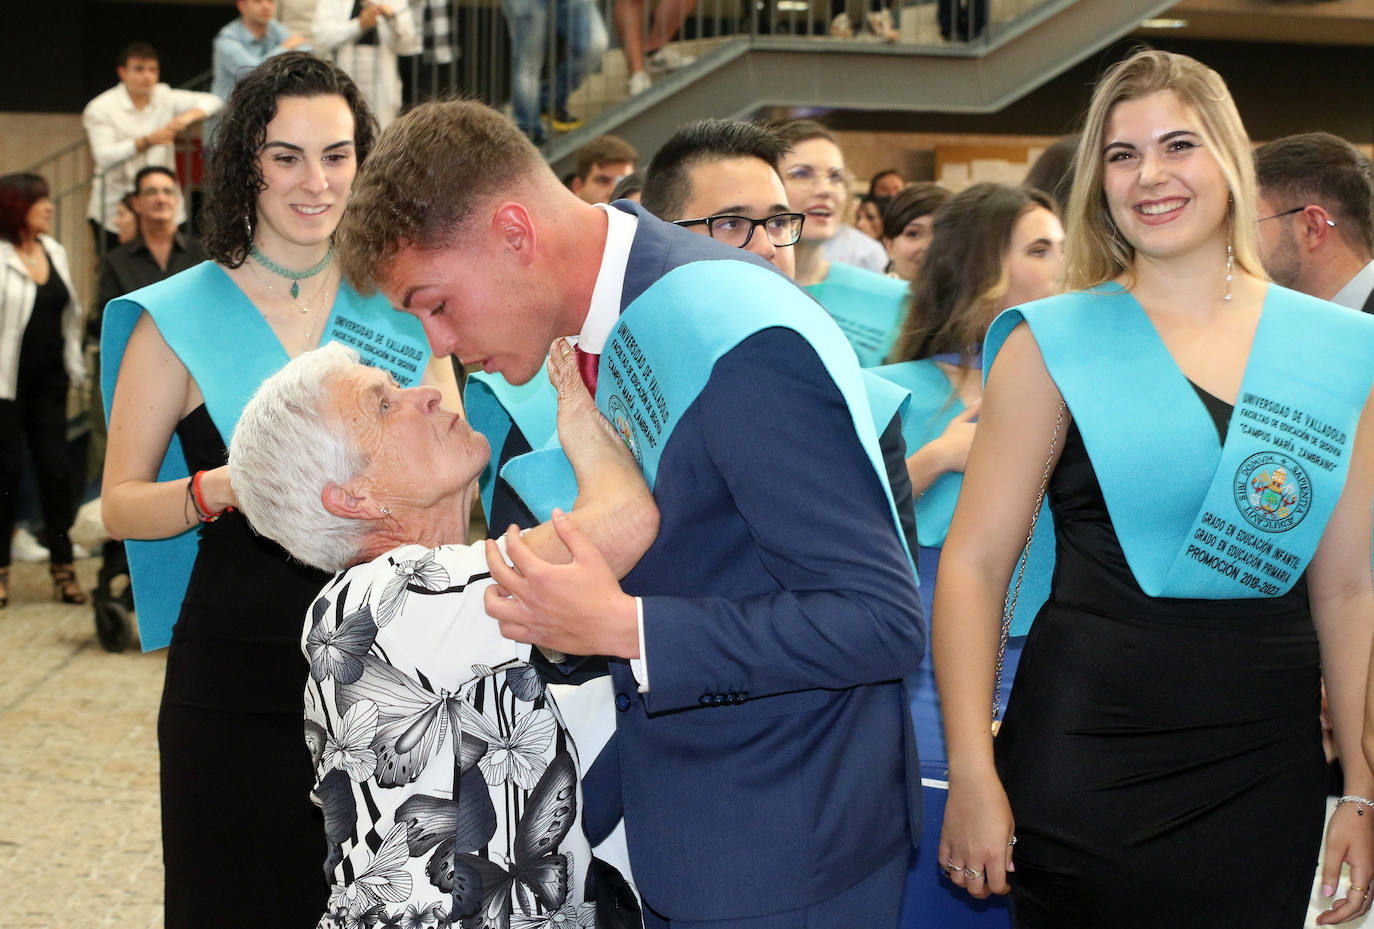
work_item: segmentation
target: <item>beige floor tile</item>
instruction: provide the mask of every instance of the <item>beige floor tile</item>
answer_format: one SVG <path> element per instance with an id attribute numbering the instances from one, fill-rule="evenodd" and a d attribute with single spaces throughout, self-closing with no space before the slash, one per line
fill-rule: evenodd
<path id="1" fill-rule="evenodd" d="M 0 899 L 6 901 L 0 923 L 8 929 L 74 929 L 90 927 L 161 929 L 162 880 L 157 773 L 156 719 L 166 653 L 105 653 L 95 639 L 92 607 L 54 603 L 44 563 L 13 565 L 10 606 L 0 612 L 0 777 Z M 98 559 L 78 563 L 79 575 L 88 588 L 93 585 Z"/>

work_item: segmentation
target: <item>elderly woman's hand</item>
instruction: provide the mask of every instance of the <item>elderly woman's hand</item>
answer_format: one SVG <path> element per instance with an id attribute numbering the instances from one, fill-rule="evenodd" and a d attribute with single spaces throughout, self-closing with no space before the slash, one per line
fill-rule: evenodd
<path id="1" fill-rule="evenodd" d="M 624 593 L 602 554 L 571 518 L 558 509 L 553 510 L 552 526 L 572 558 L 564 564 L 543 559 L 513 528 L 506 534 L 508 565 L 494 541 L 486 541 L 488 565 L 494 584 L 485 591 L 484 602 L 487 613 L 498 621 L 503 635 L 515 641 L 530 643 L 569 654 L 639 658 L 638 611 L 634 598 Z"/>

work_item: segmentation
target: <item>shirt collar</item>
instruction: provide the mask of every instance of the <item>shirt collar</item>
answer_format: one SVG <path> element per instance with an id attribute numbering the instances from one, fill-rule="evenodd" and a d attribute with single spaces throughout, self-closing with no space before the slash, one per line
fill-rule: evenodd
<path id="1" fill-rule="evenodd" d="M 624 280 L 631 247 L 637 227 L 638 217 L 607 204 L 597 204 L 608 216 L 606 243 L 587 314 L 577 343 L 586 353 L 599 354 L 603 349 L 620 314 Z"/>
<path id="2" fill-rule="evenodd" d="M 261 38 L 253 34 L 242 18 L 242 16 L 228 24 L 234 33 L 234 37 L 245 44 L 260 46 L 266 48 L 271 48 L 272 30 L 270 24 Z"/>
<path id="3" fill-rule="evenodd" d="M 1364 266 L 1343 288 L 1330 298 L 1331 302 L 1356 310 L 1361 310 L 1374 287 L 1374 260 Z"/>

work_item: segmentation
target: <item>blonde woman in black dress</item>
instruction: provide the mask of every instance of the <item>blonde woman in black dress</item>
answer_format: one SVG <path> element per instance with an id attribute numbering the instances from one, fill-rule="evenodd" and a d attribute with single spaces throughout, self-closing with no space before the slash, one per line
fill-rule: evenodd
<path id="1" fill-rule="evenodd" d="M 1082 134 L 1068 222 L 1065 294 L 1004 313 L 988 333 L 990 371 L 959 501 L 942 556 L 934 606 L 934 654 L 949 753 L 949 793 L 939 854 L 941 866 L 974 896 L 1012 892 L 1016 924 L 1026 928 L 1301 927 L 1322 838 L 1326 781 L 1319 720 L 1320 681 L 1325 676 L 1347 794 L 1330 820 L 1322 882 L 1332 903 L 1318 923 L 1337 923 L 1367 912 L 1374 869 L 1374 780 L 1359 748 L 1374 599 L 1371 577 L 1371 498 L 1374 494 L 1374 321 L 1270 284 L 1256 256 L 1256 193 L 1250 144 L 1219 75 L 1188 57 L 1145 50 L 1113 68 L 1100 81 Z M 1003 600 L 1046 472 L 1058 554 L 1051 597 L 1032 625 L 996 746 L 988 728 Z M 1302 351 L 1319 359 L 1295 366 Z"/>

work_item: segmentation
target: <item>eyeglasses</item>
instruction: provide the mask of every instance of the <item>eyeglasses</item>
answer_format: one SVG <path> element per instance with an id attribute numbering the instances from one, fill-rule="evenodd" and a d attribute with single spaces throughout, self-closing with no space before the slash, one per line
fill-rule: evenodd
<path id="1" fill-rule="evenodd" d="M 721 214 L 700 219 L 680 220 L 673 224 L 685 227 L 706 225 L 709 236 L 734 247 L 743 248 L 748 245 L 756 228 L 763 226 L 768 239 L 774 246 L 783 247 L 794 245 L 801 237 L 805 215 L 797 212 L 785 212 L 758 219 L 732 214 Z"/>
<path id="2" fill-rule="evenodd" d="M 812 166 L 803 164 L 790 167 L 784 172 L 784 176 L 788 182 L 809 186 L 814 186 L 820 184 L 827 184 L 833 186 L 846 187 L 853 176 L 845 169 L 833 168 L 823 173 L 819 172 Z"/>
<path id="3" fill-rule="evenodd" d="M 1307 209 L 1308 205 L 1295 207 L 1266 217 L 1259 218 L 1258 222 L 1262 222 L 1295 214 L 1303 211 Z M 1325 221 L 1329 227 L 1334 227 L 1337 225 L 1330 219 L 1326 217 Z"/>

